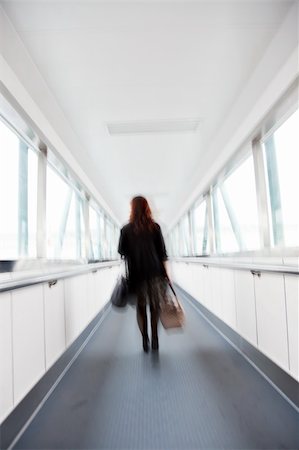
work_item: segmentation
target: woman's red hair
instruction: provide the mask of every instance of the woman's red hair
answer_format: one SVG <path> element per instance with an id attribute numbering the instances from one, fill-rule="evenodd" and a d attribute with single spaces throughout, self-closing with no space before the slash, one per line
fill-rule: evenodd
<path id="1" fill-rule="evenodd" d="M 133 226 L 136 232 L 141 232 L 139 231 L 147 230 L 151 231 L 154 227 L 155 223 L 152 217 L 152 213 L 148 203 L 146 199 L 141 196 L 136 196 L 131 201 L 131 207 L 130 222 Z"/>

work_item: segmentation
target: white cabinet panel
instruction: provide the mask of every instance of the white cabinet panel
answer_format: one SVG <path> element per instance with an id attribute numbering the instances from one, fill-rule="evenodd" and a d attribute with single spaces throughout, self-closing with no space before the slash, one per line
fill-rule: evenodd
<path id="1" fill-rule="evenodd" d="M 46 368 L 48 369 L 63 352 L 66 346 L 65 337 L 65 321 L 64 298 L 64 280 L 59 280 L 56 285 L 49 287 L 48 283 L 44 284 L 44 296 L 45 318 L 45 331 L 46 353 Z"/>
<path id="2" fill-rule="evenodd" d="M 299 282 L 298 277 L 294 276 L 285 276 L 286 299 L 287 311 L 288 332 L 289 344 L 290 367 L 290 371 L 293 376 L 299 380 L 298 359 L 299 345 L 298 347 L 299 335 L 298 327 L 299 317 L 299 310 L 298 306 L 299 300 Z"/>
<path id="3" fill-rule="evenodd" d="M 111 297 L 112 292 L 115 284 L 116 278 L 115 273 L 115 269 L 116 268 L 112 267 L 108 269 L 108 274 L 107 285 L 106 296 L 104 300 L 105 304 L 108 302 Z"/>
<path id="4" fill-rule="evenodd" d="M 221 269 L 215 267 L 211 267 L 207 270 L 209 270 L 210 280 L 210 291 L 211 289 L 210 295 L 211 299 L 210 308 L 213 313 L 217 316 L 221 318 L 222 308 L 222 293 L 221 278 L 222 272 L 221 274 Z"/>
<path id="5" fill-rule="evenodd" d="M 211 268 L 209 267 L 204 267 L 203 272 L 203 289 L 204 293 L 202 301 L 203 305 L 207 307 L 208 309 L 212 310 L 212 283 Z"/>
<path id="6" fill-rule="evenodd" d="M 222 311 L 220 316 L 223 321 L 236 330 L 236 311 L 235 290 L 234 271 L 230 269 L 221 269 L 221 283 L 218 283 L 221 285 L 222 303 Z"/>
<path id="7" fill-rule="evenodd" d="M 258 348 L 284 369 L 289 371 L 288 353 L 287 336 L 286 315 L 284 285 L 283 275 L 276 275 L 263 273 L 260 277 L 254 276 L 257 312 Z"/>
<path id="8" fill-rule="evenodd" d="M 100 311 L 104 304 L 104 277 L 106 270 L 107 269 L 103 269 L 99 271 L 98 271 L 96 275 L 95 292 L 95 300 L 96 314 Z"/>
<path id="9" fill-rule="evenodd" d="M 191 279 L 189 287 L 189 292 L 191 296 L 200 301 L 202 297 L 203 288 L 202 287 L 202 273 L 201 268 L 202 266 L 198 264 L 190 264 L 189 266 L 189 270 L 192 271 Z"/>
<path id="10" fill-rule="evenodd" d="M 13 374 L 12 351 L 12 327 L 11 304 L 11 293 L 2 293 L 0 296 L 0 424 L 5 417 L 6 417 L 13 407 Z"/>
<path id="11" fill-rule="evenodd" d="M 256 318 L 255 300 L 254 285 L 254 280 L 251 272 L 247 271 L 235 270 L 235 288 L 237 316 L 237 329 L 241 336 L 242 336 L 257 347 Z"/>
<path id="12" fill-rule="evenodd" d="M 45 347 L 44 324 L 43 289 L 41 284 L 34 286 L 16 290 L 12 292 L 13 328 L 13 352 L 15 405 L 16 405 L 41 377 L 45 371 Z"/>
<path id="13" fill-rule="evenodd" d="M 108 294 L 109 274 L 109 270 L 110 269 L 107 268 L 100 270 L 97 279 L 96 288 L 97 286 L 96 293 L 96 298 L 97 310 L 100 311 L 103 307 L 109 298 L 107 298 Z"/>
<path id="14" fill-rule="evenodd" d="M 74 340 L 86 326 L 88 321 L 88 302 L 87 300 L 88 292 L 87 275 L 80 275 L 80 276 L 69 278 L 65 280 L 65 311 L 66 333 L 66 343 L 68 347 Z"/>
<path id="15" fill-rule="evenodd" d="M 98 272 L 99 271 L 94 271 L 94 272 L 87 274 L 87 308 L 88 320 L 89 322 L 93 319 L 96 314 L 96 302 L 95 304 L 96 296 L 96 280 Z"/>

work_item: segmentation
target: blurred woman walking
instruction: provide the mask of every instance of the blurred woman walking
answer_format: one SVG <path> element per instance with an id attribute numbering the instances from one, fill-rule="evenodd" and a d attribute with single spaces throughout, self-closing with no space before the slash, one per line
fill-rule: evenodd
<path id="1" fill-rule="evenodd" d="M 140 195 L 132 199 L 131 204 L 131 211 L 129 223 L 121 229 L 118 252 L 125 258 L 127 264 L 129 289 L 137 294 L 137 320 L 142 336 L 143 348 L 146 353 L 149 349 L 148 325 L 147 320 L 147 304 L 149 305 L 151 316 L 150 320 L 151 324 L 151 346 L 153 350 L 158 350 L 159 346 L 158 335 L 158 325 L 161 295 L 163 297 L 166 287 L 166 278 L 168 278 L 165 265 L 167 258 L 164 240 L 161 231 L 160 226 L 154 222 L 150 208 L 146 199 Z"/>

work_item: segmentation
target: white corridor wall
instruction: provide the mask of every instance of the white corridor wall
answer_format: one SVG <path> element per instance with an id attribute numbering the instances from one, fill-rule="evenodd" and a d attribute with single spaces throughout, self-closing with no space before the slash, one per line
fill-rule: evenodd
<path id="1" fill-rule="evenodd" d="M 38 285 L 22 288 L 8 292 L 0 293 L 0 424 L 53 364 L 80 334 L 103 307 L 109 299 L 117 277 L 119 273 L 119 266 L 115 266 L 102 268 L 95 271 L 64 279 L 59 279 L 55 285 L 51 286 L 46 282 Z"/>
<path id="2" fill-rule="evenodd" d="M 285 275 L 278 273 L 263 273 L 259 276 L 252 274 L 250 270 L 242 270 L 214 267 L 206 263 L 183 262 L 171 261 L 171 272 L 173 280 L 200 303 L 207 308 L 294 378 L 299 381 L 298 360 L 298 315 L 299 277 L 295 275 Z M 284 264 L 282 259 L 279 263 Z"/>

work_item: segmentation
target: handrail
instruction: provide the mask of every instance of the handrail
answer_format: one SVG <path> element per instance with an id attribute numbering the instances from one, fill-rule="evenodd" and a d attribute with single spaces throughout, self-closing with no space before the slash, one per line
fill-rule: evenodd
<path id="1" fill-rule="evenodd" d="M 188 264 L 200 264 L 208 270 L 209 266 L 214 267 L 226 268 L 238 270 L 243 270 L 250 271 L 254 275 L 260 276 L 261 273 L 278 273 L 288 275 L 299 275 L 299 268 L 294 266 L 286 265 L 279 265 L 247 263 L 240 263 L 212 261 L 207 258 L 201 258 L 203 259 L 195 258 L 173 258 L 172 261 L 178 262 L 182 262 Z"/>
<path id="2" fill-rule="evenodd" d="M 25 277 L 14 280 L 11 279 L 6 281 L 0 282 L 0 292 L 4 292 L 22 288 L 31 286 L 47 282 L 49 283 L 49 288 L 55 285 L 59 279 L 64 279 L 69 278 L 87 273 L 95 273 L 99 270 L 106 268 L 111 268 L 111 267 L 120 265 L 122 263 L 119 261 L 112 261 L 108 262 L 89 264 L 83 267 L 75 269 L 71 269 L 63 272 L 54 272 L 49 274 L 29 277 Z"/>

